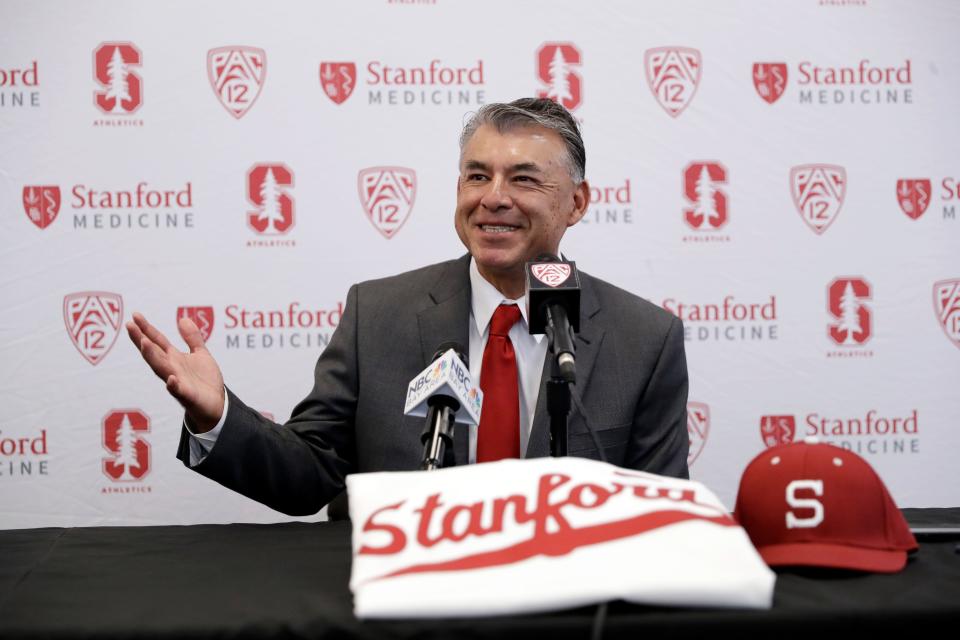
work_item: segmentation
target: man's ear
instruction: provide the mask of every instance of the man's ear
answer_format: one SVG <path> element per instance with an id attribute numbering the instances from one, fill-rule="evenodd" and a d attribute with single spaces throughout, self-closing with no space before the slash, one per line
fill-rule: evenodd
<path id="1" fill-rule="evenodd" d="M 587 181 L 583 180 L 575 189 L 573 195 L 574 207 L 568 220 L 567 227 L 572 226 L 578 222 L 586 214 L 590 199 L 590 189 Z"/>

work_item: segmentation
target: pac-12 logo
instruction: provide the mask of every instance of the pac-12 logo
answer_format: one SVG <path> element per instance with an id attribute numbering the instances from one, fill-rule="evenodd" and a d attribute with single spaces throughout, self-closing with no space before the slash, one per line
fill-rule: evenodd
<path id="1" fill-rule="evenodd" d="M 141 410 L 136 409 L 112 410 L 102 420 L 102 445 L 108 454 L 102 461 L 102 470 L 107 477 L 116 482 L 130 482 L 142 480 L 150 470 L 150 445 L 143 436 L 150 432 L 150 420 Z"/>
<path id="2" fill-rule="evenodd" d="M 342 104 L 352 93 L 356 85 L 356 65 L 352 62 L 322 62 L 320 66 L 320 81 L 324 94 L 337 105 Z"/>
<path id="3" fill-rule="evenodd" d="M 713 161 L 691 162 L 684 170 L 683 176 L 684 196 L 693 206 L 684 209 L 684 219 L 689 226 L 695 229 L 709 228 L 718 229 L 724 226 L 728 219 L 728 203 L 727 194 L 719 187 L 727 183 L 727 170 L 721 163 Z"/>
<path id="4" fill-rule="evenodd" d="M 709 435 L 710 425 L 710 410 L 707 404 L 699 402 L 687 402 L 687 425 L 689 440 L 688 465 L 692 465 L 702 451 L 705 445 Z"/>
<path id="5" fill-rule="evenodd" d="M 688 107 L 694 96 L 700 82 L 702 65 L 700 51 L 686 47 L 659 47 L 649 49 L 645 52 L 644 61 L 646 76 L 651 91 L 662 108 L 672 117 L 677 117 Z"/>
<path id="6" fill-rule="evenodd" d="M 294 186 L 294 176 L 292 171 L 282 163 L 264 163 L 255 165 L 246 173 L 246 194 L 248 201 L 257 208 L 247 213 L 247 224 L 259 234 L 268 235 L 286 234 L 294 224 L 294 201 L 287 188 Z"/>
<path id="7" fill-rule="evenodd" d="M 951 342 L 960 348 L 960 278 L 936 282 L 933 287 L 934 309 L 938 320 L 942 328 Z"/>
<path id="8" fill-rule="evenodd" d="M 572 112 L 582 103 L 582 79 L 576 70 L 582 63 L 582 56 L 580 50 L 573 44 L 569 42 L 549 42 L 542 45 L 537 51 L 536 57 L 537 63 L 537 75 L 543 86 L 538 92 L 538 97 L 550 99 L 562 105 Z"/>
<path id="9" fill-rule="evenodd" d="M 571 273 L 571 268 L 569 264 L 561 263 L 545 263 L 543 264 L 535 264 L 531 266 L 531 271 L 535 278 L 541 282 L 551 287 L 557 287 L 568 279 Z"/>
<path id="10" fill-rule="evenodd" d="M 48 186 L 24 186 L 22 194 L 23 206 L 28 219 L 40 229 L 44 229 L 52 223 L 58 215 L 61 202 L 61 194 L 59 186 Z"/>
<path id="11" fill-rule="evenodd" d="M 860 346 L 867 342 L 872 334 L 872 312 L 868 304 L 871 299 L 872 289 L 869 283 L 862 277 L 841 277 L 833 280 L 827 287 L 828 310 L 833 320 L 828 326 L 828 335 L 833 342 L 842 346 Z"/>
<path id="12" fill-rule="evenodd" d="M 238 119 L 245 115 L 259 96 L 266 76 L 266 55 L 263 49 L 247 46 L 225 46 L 208 50 L 207 58 L 207 69 L 210 82 L 215 95 L 230 114 Z"/>
<path id="13" fill-rule="evenodd" d="M 123 303 L 121 295 L 105 292 L 79 292 L 66 295 L 63 300 L 63 312 L 66 329 L 74 345 L 84 358 L 93 365 L 97 365 L 108 353 L 115 342 L 121 326 L 123 315 Z"/>
<path id="14" fill-rule="evenodd" d="M 792 443 L 796 433 L 796 423 L 795 416 L 791 415 L 767 415 L 761 417 L 760 426 L 760 432 L 763 443 L 768 448 L 780 445 Z"/>
<path id="15" fill-rule="evenodd" d="M 897 199 L 902 211 L 910 218 L 915 220 L 921 216 L 926 210 L 930 202 L 932 190 L 930 179 L 898 179 L 896 188 L 897 194 Z"/>
<path id="16" fill-rule="evenodd" d="M 787 65 L 783 63 L 753 63 L 752 75 L 754 86 L 759 96 L 771 105 L 775 102 L 784 94 L 787 83 Z"/>
<path id="17" fill-rule="evenodd" d="M 361 170 L 358 174 L 358 190 L 361 203 L 368 218 L 375 228 L 387 239 L 392 238 L 408 219 L 415 201 L 417 182 L 416 173 L 413 169 L 392 166 L 390 167 L 373 167 Z"/>
<path id="18" fill-rule="evenodd" d="M 181 318 L 188 318 L 192 320 L 200 332 L 205 343 L 212 333 L 214 326 L 214 311 L 212 306 L 182 306 L 177 308 L 177 314 L 176 316 L 178 323 Z"/>
<path id="19" fill-rule="evenodd" d="M 133 113 L 139 109 L 143 100 L 143 81 L 135 70 L 142 65 L 142 55 L 138 48 L 130 42 L 106 42 L 99 45 L 94 51 L 94 77 L 103 89 L 94 92 L 95 105 L 104 113 L 125 115 Z"/>
<path id="20" fill-rule="evenodd" d="M 822 164 L 797 165 L 790 170 L 791 194 L 798 212 L 805 223 L 817 234 L 822 234 L 835 220 L 842 206 L 846 192 L 847 178 L 845 169 L 841 166 Z"/>

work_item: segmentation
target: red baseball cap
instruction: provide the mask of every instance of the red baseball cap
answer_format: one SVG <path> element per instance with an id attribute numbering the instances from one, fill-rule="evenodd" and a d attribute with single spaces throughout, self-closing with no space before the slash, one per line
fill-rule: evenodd
<path id="1" fill-rule="evenodd" d="M 771 566 L 815 566 L 887 573 L 899 572 L 906 564 L 907 552 L 917 550 L 917 543 L 906 522 L 878 475 L 865 460 L 853 452 L 827 444 L 807 441 L 773 447 L 756 456 L 748 465 L 741 478 L 734 514 L 767 564 Z"/>

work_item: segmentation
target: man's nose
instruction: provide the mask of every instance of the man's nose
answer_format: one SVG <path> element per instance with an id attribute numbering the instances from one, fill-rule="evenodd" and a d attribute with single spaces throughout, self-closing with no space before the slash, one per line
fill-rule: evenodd
<path id="1" fill-rule="evenodd" d="M 494 177 L 489 183 L 482 199 L 481 204 L 487 209 L 493 211 L 506 208 L 510 208 L 513 206 L 512 199 L 509 194 L 506 181 L 500 177 Z"/>

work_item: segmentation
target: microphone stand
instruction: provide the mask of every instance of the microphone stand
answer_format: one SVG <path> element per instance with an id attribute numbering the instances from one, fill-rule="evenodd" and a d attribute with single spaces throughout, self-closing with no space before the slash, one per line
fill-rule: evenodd
<path id="1" fill-rule="evenodd" d="M 568 452 L 568 418 L 571 406 L 571 393 L 569 385 L 575 381 L 574 361 L 570 354 L 574 347 L 573 333 L 571 328 L 567 336 L 558 337 L 552 316 L 555 311 L 548 306 L 546 311 L 548 320 L 545 328 L 551 356 L 551 374 L 547 386 L 547 407 L 550 418 L 550 453 L 552 457 L 566 457 Z M 558 358 L 557 353 L 560 343 L 566 347 Z"/>
<path id="2" fill-rule="evenodd" d="M 454 415 L 461 407 L 455 399 L 441 395 L 428 400 L 429 407 L 424 430 L 421 434 L 421 440 L 424 445 L 423 459 L 420 466 L 420 470 L 436 470 L 442 467 L 446 445 L 453 446 L 453 433 Z"/>

